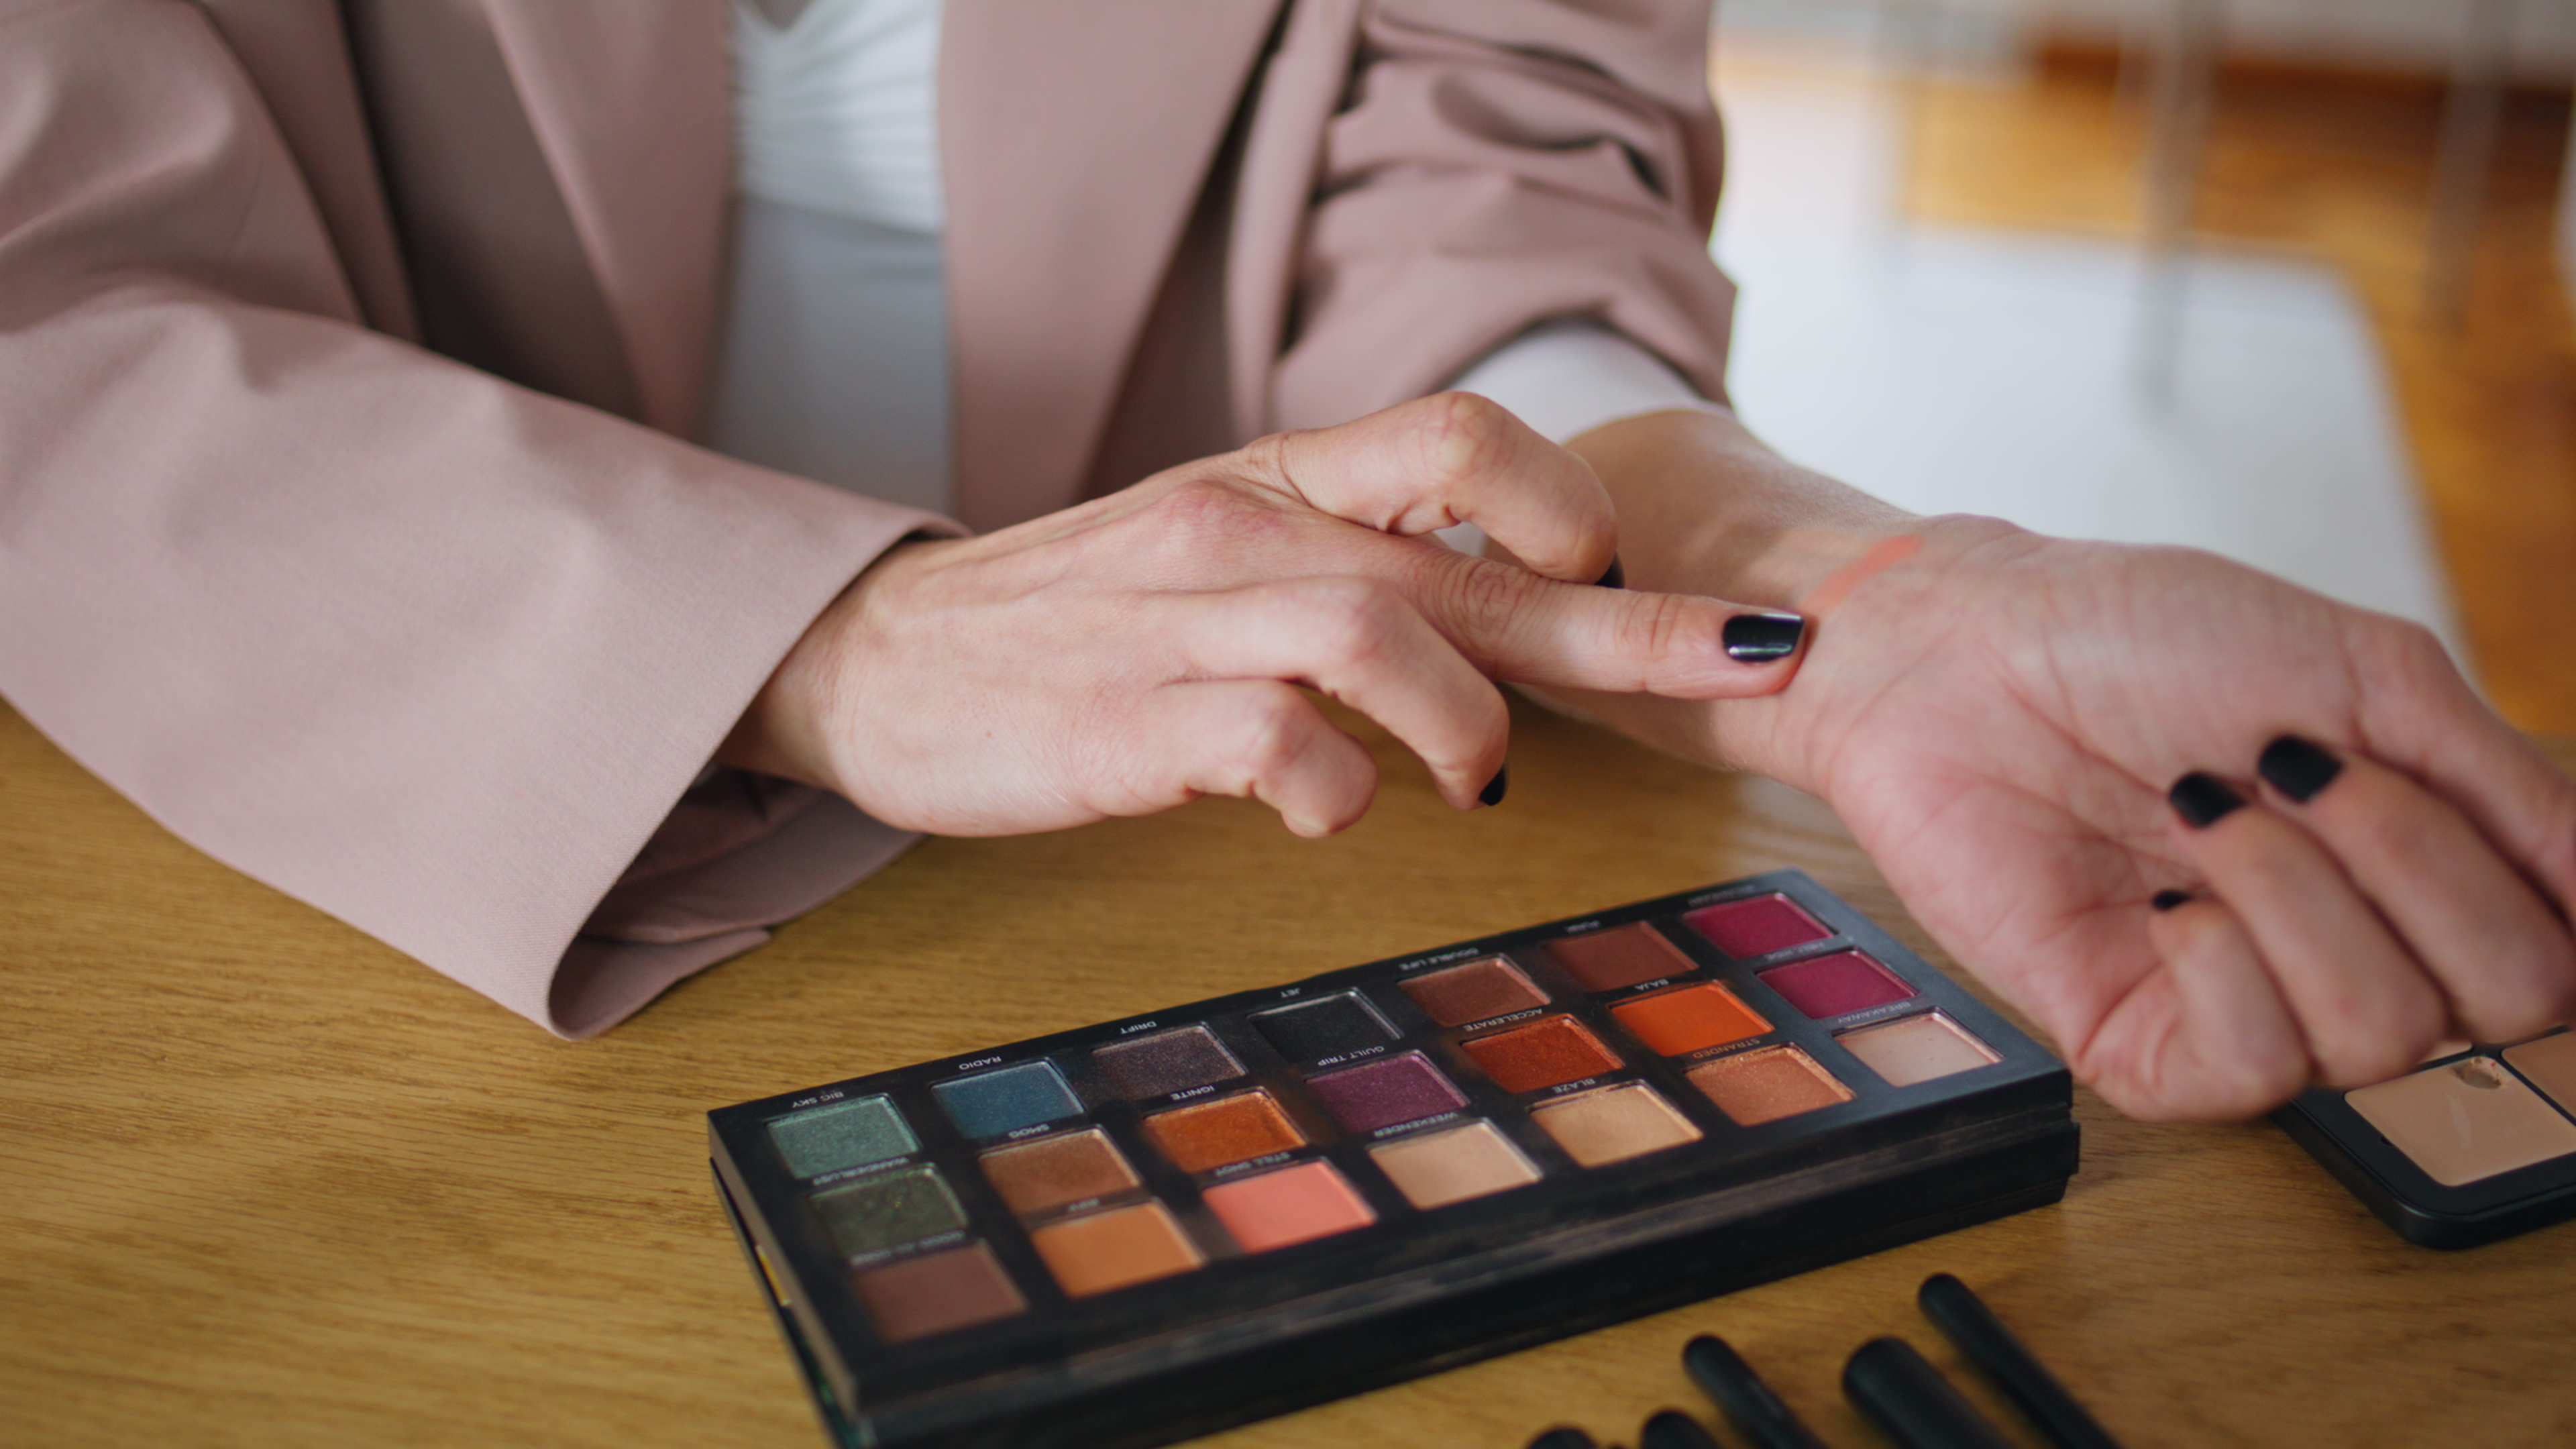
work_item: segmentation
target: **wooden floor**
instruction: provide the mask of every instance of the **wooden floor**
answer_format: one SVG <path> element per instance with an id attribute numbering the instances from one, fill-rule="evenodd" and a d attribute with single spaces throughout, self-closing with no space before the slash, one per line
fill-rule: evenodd
<path id="1" fill-rule="evenodd" d="M 2225 242 L 2295 249 L 2337 265 L 2351 280 L 2382 343 L 2422 488 L 2481 681 L 2500 710 L 2524 729 L 2576 733 L 2576 317 L 2553 262 L 2553 210 L 2569 119 L 2565 97 L 2518 96 L 2507 110 L 2465 321 L 2456 331 L 2433 322 L 2422 301 L 2440 95 L 2432 84 L 2232 71 L 2220 89 L 2196 229 Z M 2133 234 L 2139 223 L 2145 126 L 2140 107 L 2119 103 L 2114 66 L 2099 58 L 2063 55 L 2009 81 L 1939 81 L 1925 88 L 1908 169 L 1908 211 L 1921 219 L 1962 224 Z"/>

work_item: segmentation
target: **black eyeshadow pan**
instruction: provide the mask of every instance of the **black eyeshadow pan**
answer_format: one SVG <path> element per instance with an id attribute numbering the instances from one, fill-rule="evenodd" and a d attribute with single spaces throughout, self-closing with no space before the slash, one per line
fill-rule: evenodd
<path id="1" fill-rule="evenodd" d="M 1323 1063 L 1380 1048 L 1397 1036 L 1392 1027 L 1356 993 L 1341 993 L 1251 1016 L 1252 1024 L 1284 1058 L 1301 1063 Z"/>

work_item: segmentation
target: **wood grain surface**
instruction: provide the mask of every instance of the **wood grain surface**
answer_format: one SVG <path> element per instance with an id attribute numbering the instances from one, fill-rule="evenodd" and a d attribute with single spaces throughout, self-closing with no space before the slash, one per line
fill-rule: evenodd
<path id="1" fill-rule="evenodd" d="M 1519 712 L 1509 803 L 1467 818 L 1439 806 L 1417 769 L 1372 735 L 1387 781 L 1369 820 L 1333 842 L 1296 842 L 1262 811 L 1226 801 L 1050 837 L 933 843 L 781 934 L 774 946 L 696 978 L 600 1042 L 563 1044 L 351 930 L 190 851 L 0 709 L 0 1328 L 0 1443 L 34 1445 L 817 1446 L 823 1441 L 710 1190 L 700 1114 L 712 1106 L 1178 1003 L 1782 865 L 1803 866 L 1939 961 L 1823 806 L 1765 781 L 1708 773 L 1535 711 Z M 2079 1093 L 2086 1161 L 2064 1204 L 1211 1439 L 1229 1449 L 1436 1444 L 1511 1449 L 1560 1421 L 1630 1444 L 1643 1415 L 1670 1404 L 1708 1416 L 1677 1367 L 1690 1334 L 1724 1333 L 1838 1446 L 1883 1444 L 1839 1399 L 1839 1365 L 1868 1336 L 1901 1333 L 1954 1372 L 1960 1363 L 1911 1306 L 1920 1278 L 1947 1269 L 1976 1285 L 2131 1445 L 2317 1445 L 2576 1444 L 2576 1225 L 2447 1256 L 2400 1243 L 2273 1128 L 2141 1126 Z"/>

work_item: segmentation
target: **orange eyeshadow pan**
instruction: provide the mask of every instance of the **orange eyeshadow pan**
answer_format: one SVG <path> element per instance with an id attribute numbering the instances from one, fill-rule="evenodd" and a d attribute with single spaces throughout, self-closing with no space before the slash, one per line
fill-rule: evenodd
<path id="1" fill-rule="evenodd" d="M 1521 1027 L 1464 1041 L 1461 1048 L 1505 1091 L 1517 1093 L 1535 1091 L 1616 1070 L 1623 1064 L 1596 1036 L 1570 1016 L 1555 1016 Z"/>
<path id="2" fill-rule="evenodd" d="M 1748 1039 L 1768 1031 L 1771 1025 L 1722 986 L 1710 982 L 1628 1000 L 1612 1008 L 1612 1015 L 1651 1049 L 1665 1056 L 1675 1056 Z"/>
<path id="3" fill-rule="evenodd" d="M 1146 1119 L 1147 1130 L 1164 1153 L 1185 1172 L 1202 1172 L 1305 1145 L 1307 1139 L 1287 1117 L 1268 1091 L 1256 1091 L 1154 1114 Z"/>

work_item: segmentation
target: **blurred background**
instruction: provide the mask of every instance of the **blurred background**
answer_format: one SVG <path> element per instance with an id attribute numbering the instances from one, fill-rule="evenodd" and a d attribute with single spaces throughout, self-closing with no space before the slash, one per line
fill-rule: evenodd
<path id="1" fill-rule="evenodd" d="M 2569 156 L 2569 92 L 2576 79 L 2576 0 L 1719 0 L 1714 89 L 1729 129 L 1729 174 L 1714 251 L 1744 288 L 1730 382 L 1744 418 L 1785 452 L 1913 509 L 1992 513 L 2055 534 L 2202 546 L 2432 627 L 2505 715 L 2526 729 L 2576 735 L 2576 158 Z"/>

